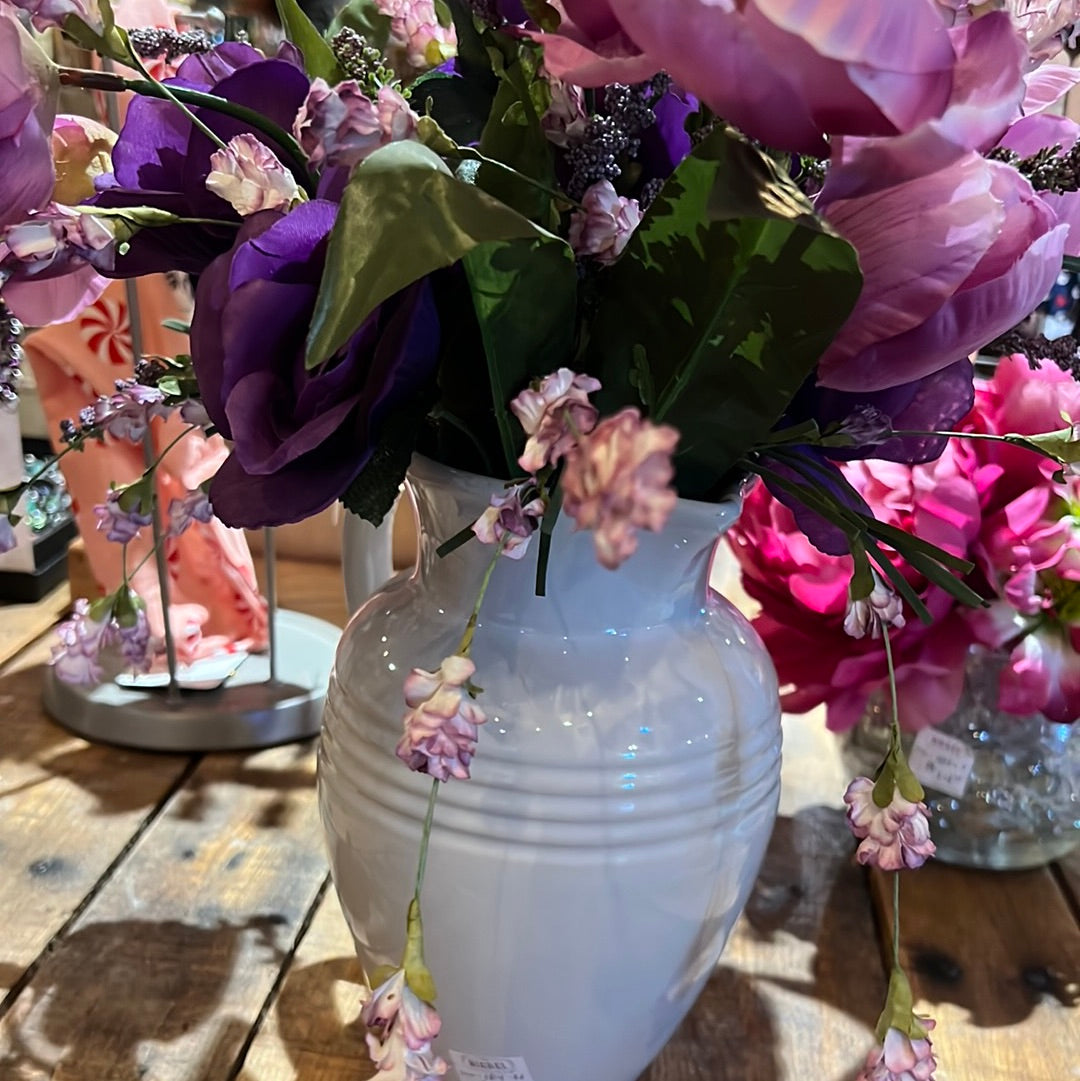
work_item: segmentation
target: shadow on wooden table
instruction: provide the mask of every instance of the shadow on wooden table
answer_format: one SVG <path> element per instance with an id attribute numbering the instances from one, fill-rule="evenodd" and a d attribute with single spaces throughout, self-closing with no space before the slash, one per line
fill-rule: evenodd
<path id="1" fill-rule="evenodd" d="M 274 916 L 253 916 L 241 924 L 209 919 L 201 926 L 175 921 L 128 920 L 90 924 L 71 933 L 45 961 L 30 989 L 15 1002 L 5 1024 L 5 1039 L 0 1047 L 0 1077 L 53 1076 L 62 1061 L 80 1078 L 98 1076 L 109 1081 L 138 1081 L 147 1077 L 179 1075 L 168 1064 L 185 1061 L 184 1077 L 226 1077 L 251 1023 L 229 1024 L 227 989 L 242 965 L 251 963 L 251 948 L 281 957 L 274 936 L 282 918 Z M 215 1040 L 207 1040 L 196 1031 L 216 1019 L 221 1028 Z M 215 1062 L 192 1063 L 208 1051 Z"/>

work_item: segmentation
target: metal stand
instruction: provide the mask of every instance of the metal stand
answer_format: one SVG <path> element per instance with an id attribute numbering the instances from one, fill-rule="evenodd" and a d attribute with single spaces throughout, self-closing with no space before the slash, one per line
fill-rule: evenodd
<path id="1" fill-rule="evenodd" d="M 85 739 L 147 750 L 182 752 L 260 748 L 311 737 L 319 732 L 324 699 L 340 628 L 307 615 L 277 609 L 276 568 L 273 533 L 265 529 L 266 592 L 268 604 L 268 652 L 237 658 L 237 668 L 211 689 L 187 689 L 182 684 L 168 615 L 169 584 L 157 497 L 151 507 L 159 586 L 164 615 L 168 681 L 160 686 L 132 685 L 110 682 L 90 687 L 66 684 L 56 678 L 53 667 L 46 668 L 43 699 L 46 712 L 64 727 Z M 125 281 L 134 355 L 142 356 L 142 335 L 135 281 Z M 148 466 L 156 459 L 150 431 L 143 448 Z"/>
<path id="2" fill-rule="evenodd" d="M 92 687 L 75 686 L 58 681 L 51 666 L 45 671 L 44 705 L 47 713 L 64 727 L 86 739 L 145 750 L 185 752 L 260 748 L 311 737 L 319 732 L 324 698 L 341 629 L 324 621 L 293 611 L 280 611 L 275 614 L 277 679 L 270 679 L 270 654 L 248 656 L 222 686 L 213 690 L 182 689 L 125 687 L 112 682 Z"/>

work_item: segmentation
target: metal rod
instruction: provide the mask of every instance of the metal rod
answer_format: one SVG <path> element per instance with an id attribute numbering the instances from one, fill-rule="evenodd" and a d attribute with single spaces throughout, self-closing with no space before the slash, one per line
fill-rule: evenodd
<path id="1" fill-rule="evenodd" d="M 277 604 L 276 561 L 274 530 L 270 527 L 265 527 L 263 532 L 264 540 L 264 561 L 268 622 L 268 638 L 269 682 L 277 682 L 277 643 L 276 626 Z"/>

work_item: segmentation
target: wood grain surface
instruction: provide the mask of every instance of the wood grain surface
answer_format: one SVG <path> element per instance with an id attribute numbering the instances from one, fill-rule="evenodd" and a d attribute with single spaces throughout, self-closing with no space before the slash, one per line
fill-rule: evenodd
<path id="1" fill-rule="evenodd" d="M 24 631 L 10 635 L 16 655 L 0 673 L 0 1081 L 365 1081 L 372 1073 L 358 1019 L 362 973 L 326 869 L 315 799 L 313 747 L 301 744 L 252 754 L 152 755 L 88 745 L 44 719 L 39 703 L 41 671 L 49 652 L 46 638 L 26 648 Z M 846 780 L 834 741 L 814 714 L 785 720 L 785 757 L 780 818 L 742 920 L 697 1005 L 643 1081 L 852 1081 L 862 1064 L 883 999 L 888 962 L 889 885 L 854 864 L 840 799 Z M 1080 1076 L 1080 855 L 1049 868 L 1014 874 L 970 872 L 934 865 L 904 877 L 904 953 L 922 1010 L 938 1018 L 939 1081 L 1076 1081 Z M 340 623 L 345 619 L 340 574 L 333 565 L 280 562 L 280 603 Z M 59 609 L 53 606 L 17 615 L 22 627 L 47 626 Z"/>

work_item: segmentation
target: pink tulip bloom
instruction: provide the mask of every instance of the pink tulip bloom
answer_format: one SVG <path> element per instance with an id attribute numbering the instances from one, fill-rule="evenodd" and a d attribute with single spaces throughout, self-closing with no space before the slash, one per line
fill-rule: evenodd
<path id="1" fill-rule="evenodd" d="M 940 370 L 1014 326 L 1045 297 L 1059 269 L 1068 231 L 1016 170 L 969 151 L 935 172 L 903 174 L 908 149 L 870 140 L 832 172 L 817 206 L 831 225 L 857 249 L 865 280 L 854 310 L 819 362 L 820 381 L 826 386 L 849 391 L 873 391 L 908 382 Z"/>
<path id="2" fill-rule="evenodd" d="M 598 418 L 598 410 L 588 399 L 588 395 L 600 389 L 601 383 L 593 377 L 561 368 L 540 380 L 540 385 L 522 390 L 510 403 L 510 409 L 518 419 L 528 437 L 525 448 L 518 461 L 522 469 L 531 474 L 560 460 L 581 436 L 592 431 Z"/>
<path id="3" fill-rule="evenodd" d="M 547 34 L 536 32 L 529 35 L 544 45 L 544 63 L 547 71 L 564 82 L 581 87 L 603 86 L 614 82 L 631 83 L 644 81 L 661 69 L 661 64 L 653 58 L 645 55 L 624 30 L 609 0 L 554 0 L 553 5 L 560 13 L 561 21 L 556 33 Z"/>
<path id="4" fill-rule="evenodd" d="M 887 1032 L 882 1046 L 875 1048 L 869 1053 L 864 1067 L 854 1081 L 933 1081 L 937 1063 L 932 1051 L 932 1043 L 928 1038 L 914 1039 L 897 1029 L 891 1027 Z M 929 1032 L 935 1027 L 934 1019 L 920 1016 L 919 1023 Z"/>
<path id="5" fill-rule="evenodd" d="M 621 39 L 623 55 L 644 54 L 636 80 L 663 68 L 682 86 L 749 135 L 779 149 L 815 154 L 827 153 L 826 134 L 892 135 L 944 111 L 951 90 L 957 58 L 945 24 L 931 0 L 786 0 L 606 0 L 593 6 L 600 9 L 591 37 L 607 43 Z M 604 65 L 569 64 L 546 43 L 548 69 L 581 85 L 599 85 L 612 79 Z M 572 14 L 588 0 L 566 5 Z"/>
<path id="6" fill-rule="evenodd" d="M 445 782 L 451 777 L 469 779 L 469 766 L 477 746 L 478 726 L 486 722 L 486 715 L 468 696 L 466 689 L 476 665 L 468 658 L 455 655 L 444 659 L 436 673 L 414 668 L 404 682 L 405 699 L 409 709 L 403 718 L 404 733 L 396 748 L 396 754 L 409 768 Z"/>
<path id="7" fill-rule="evenodd" d="M 578 529 L 592 529 L 598 561 L 609 569 L 615 569 L 637 550 L 637 529 L 661 531 L 678 498 L 670 485 L 675 473 L 671 457 L 680 436 L 672 426 L 650 424 L 635 408 L 626 408 L 603 420 L 569 452 L 561 482 L 564 512 L 576 522 Z"/>
<path id="8" fill-rule="evenodd" d="M 919 868 L 937 849 L 930 838 L 928 810 L 924 802 L 915 803 L 906 799 L 896 790 L 888 807 L 880 807 L 873 800 L 874 781 L 865 776 L 853 780 L 844 794 L 844 801 L 848 806 L 847 821 L 853 835 L 860 840 L 856 855 L 860 864 L 875 866 L 887 871 Z"/>
<path id="9" fill-rule="evenodd" d="M 51 27 L 61 27 L 69 15 L 75 16 L 92 27 L 100 29 L 101 25 L 100 13 L 94 0 L 6 0 L 14 6 L 26 12 L 36 30 L 43 31 Z"/>

